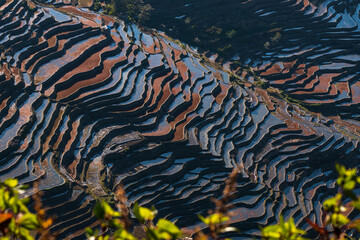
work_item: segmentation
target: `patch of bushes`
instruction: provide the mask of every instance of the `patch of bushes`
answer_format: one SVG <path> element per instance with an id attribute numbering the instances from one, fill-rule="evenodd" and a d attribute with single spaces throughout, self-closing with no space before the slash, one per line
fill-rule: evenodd
<path id="1" fill-rule="evenodd" d="M 28 199 L 22 199 L 18 196 L 24 192 L 25 186 L 19 186 L 17 179 L 9 179 L 0 184 L 0 238 L 4 240 L 11 239 L 32 240 L 37 236 L 43 239 L 53 239 L 48 230 L 54 221 L 50 218 L 45 218 L 45 212 L 42 207 L 39 195 L 34 195 L 36 213 L 32 213 L 27 209 Z M 317 232 L 321 240 L 339 240 L 352 239 L 349 233 L 356 231 L 360 232 L 360 219 L 350 219 L 349 214 L 353 208 L 360 212 L 360 198 L 354 193 L 354 189 L 360 185 L 360 178 L 357 174 L 357 169 L 347 169 L 343 166 L 335 165 L 339 176 L 336 182 L 339 187 L 339 193 L 323 202 L 323 223 L 317 223 L 306 219 L 311 228 Z M 140 239 L 139 234 L 132 231 L 134 224 L 130 217 L 130 212 L 125 204 L 127 200 L 123 188 L 118 188 L 115 194 L 116 209 L 105 201 L 99 201 L 94 208 L 94 214 L 100 221 L 100 228 L 86 228 L 86 235 L 89 240 L 133 240 Z M 236 192 L 238 170 L 234 169 L 226 181 L 222 197 L 214 201 L 216 208 L 207 217 L 199 216 L 200 220 L 208 227 L 209 232 L 205 234 L 199 230 L 193 237 L 198 240 L 205 240 L 209 239 L 220 240 L 223 233 L 239 231 L 235 228 L 230 226 L 229 221 L 232 216 L 228 213 L 232 206 L 230 202 Z M 141 207 L 136 202 L 132 211 L 142 230 L 141 235 L 146 236 L 145 240 L 159 240 L 178 239 L 184 236 L 182 232 L 172 221 L 161 219 L 154 223 L 157 213 L 156 209 Z M 286 222 L 281 215 L 279 224 L 265 226 L 261 231 L 263 240 L 305 240 L 306 231 L 297 228 L 292 217 Z"/>
<path id="2" fill-rule="evenodd" d="M 99 1 L 97 0 L 96 1 L 95 0 L 93 4 L 90 8 L 90 9 L 95 11 L 99 11 L 103 8 L 102 7 Z"/>
<path id="3" fill-rule="evenodd" d="M 146 4 L 141 0 L 105 0 L 101 1 L 99 0 L 95 0 L 91 8 L 90 9 L 98 12 L 102 12 L 108 15 L 116 15 L 121 17 L 125 20 L 127 20 L 131 22 L 135 22 L 141 25 L 145 23 L 149 18 L 153 9 L 150 4 Z"/>
<path id="4" fill-rule="evenodd" d="M 254 82 L 254 85 L 259 88 L 266 89 L 270 86 L 269 83 L 269 82 L 261 80 L 258 80 Z"/>
<path id="5" fill-rule="evenodd" d="M 35 12 L 36 10 L 36 6 L 32 1 L 28 0 L 23 0 L 22 5 L 23 3 L 24 8 L 32 12 Z"/>
<path id="6" fill-rule="evenodd" d="M 354 193 L 354 189 L 360 184 L 360 178 L 357 174 L 357 168 L 347 169 L 344 166 L 336 164 L 336 169 L 339 176 L 336 182 L 339 187 L 339 192 L 334 196 L 324 201 L 323 206 L 323 223 L 316 223 L 306 218 L 307 223 L 318 233 L 321 240 L 337 240 L 354 239 L 349 235 L 353 230 L 360 233 L 360 219 L 352 219 L 348 218 L 350 210 L 354 209 L 360 212 L 360 198 Z M 268 226 L 262 229 L 263 240 L 302 240 L 307 238 L 302 237 L 306 232 L 296 228 L 292 219 L 285 223 L 281 217 L 280 224 Z"/>
<path id="7" fill-rule="evenodd" d="M 45 218 L 45 212 L 43 209 L 38 195 L 34 195 L 36 213 L 31 213 L 27 206 L 29 202 L 29 198 L 19 198 L 20 193 L 24 193 L 26 186 L 18 186 L 18 179 L 8 179 L 0 184 L 0 239 L 5 240 L 15 239 L 28 240 L 33 240 L 35 235 L 44 239 L 51 239 L 48 229 L 52 224 L 53 222 L 51 218 Z"/>
<path id="8" fill-rule="evenodd" d="M 116 9 L 116 14 L 124 17 L 130 21 L 135 22 L 139 24 L 144 24 L 150 17 L 151 12 L 153 9 L 150 4 L 146 4 L 141 0 L 117 0 L 113 2 Z"/>

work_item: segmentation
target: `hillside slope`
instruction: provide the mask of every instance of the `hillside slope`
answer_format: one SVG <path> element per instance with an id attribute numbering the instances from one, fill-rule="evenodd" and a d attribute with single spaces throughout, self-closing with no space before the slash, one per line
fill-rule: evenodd
<path id="1" fill-rule="evenodd" d="M 121 183 L 124 187 L 131 204 L 136 201 L 147 206 L 155 205 L 162 217 L 177 221 L 180 226 L 190 228 L 199 223 L 195 214 L 204 213 L 211 207 L 210 198 L 219 196 L 225 179 L 232 168 L 238 166 L 241 172 L 237 197 L 234 201 L 234 224 L 243 231 L 236 236 L 243 239 L 258 233 L 258 226 L 276 222 L 281 213 L 286 217 L 293 216 L 300 227 L 305 225 L 304 217 L 309 215 L 312 219 L 320 216 L 319 202 L 335 192 L 333 167 L 336 160 L 349 166 L 358 165 L 360 124 L 356 121 L 327 118 L 319 114 L 312 114 L 247 83 L 243 87 L 230 84 L 228 73 L 204 63 L 196 54 L 181 47 L 156 31 L 146 32 L 133 25 L 127 25 L 110 17 L 79 9 L 62 3 L 56 8 L 41 6 L 32 9 L 21 1 L 0 0 L 0 42 L 2 46 L 0 66 L 0 180 L 15 176 L 23 183 L 40 182 L 40 190 L 45 190 L 44 201 L 50 212 L 60 216 L 52 230 L 58 233 L 59 239 L 83 237 L 84 227 L 97 225 L 91 210 L 95 197 L 106 197 Z"/>

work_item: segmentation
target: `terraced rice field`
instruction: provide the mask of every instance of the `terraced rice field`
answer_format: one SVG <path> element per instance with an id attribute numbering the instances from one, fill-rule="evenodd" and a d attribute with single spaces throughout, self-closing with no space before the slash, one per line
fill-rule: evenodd
<path id="1" fill-rule="evenodd" d="M 359 28 L 359 4 L 353 1 L 328 0 L 316 5 L 308 1 L 257 1 L 249 1 L 243 4 L 252 4 L 252 11 L 264 20 L 282 23 L 281 38 L 280 43 L 264 52 L 253 53 L 258 57 L 254 61 L 249 60 L 249 65 L 253 67 L 256 73 L 269 81 L 270 85 L 284 91 L 291 97 L 300 101 L 315 111 L 332 117 L 339 116 L 349 119 L 359 120 L 359 89 L 360 85 L 358 72 L 359 67 L 360 51 L 358 47 L 360 33 Z"/>
<path id="2" fill-rule="evenodd" d="M 334 181 L 334 163 L 338 161 L 349 166 L 357 166 L 360 159 L 359 143 L 360 125 L 358 121 L 360 95 L 357 65 L 358 17 L 331 11 L 333 2 L 327 1 L 317 7 L 305 1 L 255 1 L 261 3 L 252 9 L 265 17 L 270 16 L 285 20 L 289 11 L 301 20 L 287 22 L 289 28 L 282 31 L 287 44 L 261 57 L 261 61 L 249 61 L 255 72 L 269 81 L 270 85 L 282 89 L 291 97 L 307 104 L 322 104 L 316 113 L 305 110 L 252 85 L 253 77 L 247 72 L 237 72 L 249 81 L 243 87 L 229 83 L 229 74 L 225 71 L 203 63 L 196 53 L 185 49 L 156 31 L 144 31 L 133 25 L 69 5 L 66 1 L 48 1 L 57 8 L 41 6 L 32 11 L 18 0 L 0 0 L 0 44 L 4 47 L 1 51 L 0 72 L 0 180 L 16 176 L 22 184 L 38 181 L 45 194 L 43 200 L 50 214 L 57 214 L 58 218 L 52 229 L 60 239 L 84 239 L 84 227 L 97 225 L 92 209 L 95 196 L 108 196 L 119 184 L 123 184 L 131 205 L 136 201 L 145 206 L 155 205 L 161 216 L 177 222 L 179 226 L 190 229 L 199 223 L 195 214 L 205 214 L 212 205 L 209 198 L 221 196 L 224 180 L 234 167 L 239 166 L 240 174 L 237 198 L 233 200 L 235 217 L 232 222 L 243 231 L 234 237 L 246 239 L 258 234 L 258 226 L 276 222 L 281 213 L 286 217 L 293 216 L 300 227 L 307 228 L 304 217 L 321 220 L 320 202 L 336 191 Z"/>

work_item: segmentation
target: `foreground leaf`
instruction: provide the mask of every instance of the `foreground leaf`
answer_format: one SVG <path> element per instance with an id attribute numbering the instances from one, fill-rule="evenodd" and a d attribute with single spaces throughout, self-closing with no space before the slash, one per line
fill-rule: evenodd
<path id="1" fill-rule="evenodd" d="M 159 231 L 162 232 L 166 232 L 170 234 L 173 238 L 179 238 L 182 233 L 178 227 L 173 223 L 172 222 L 165 219 L 160 219 L 156 225 Z"/>
<path id="2" fill-rule="evenodd" d="M 149 221 L 153 220 L 156 215 L 156 211 L 153 211 L 149 209 L 144 207 L 141 207 L 137 204 L 139 203 L 135 203 L 133 212 L 136 217 L 141 223 L 145 223 L 145 221 Z"/>
<path id="3" fill-rule="evenodd" d="M 17 186 L 18 182 L 18 180 L 16 179 L 8 179 L 4 181 L 4 185 L 11 188 L 15 188 Z"/>

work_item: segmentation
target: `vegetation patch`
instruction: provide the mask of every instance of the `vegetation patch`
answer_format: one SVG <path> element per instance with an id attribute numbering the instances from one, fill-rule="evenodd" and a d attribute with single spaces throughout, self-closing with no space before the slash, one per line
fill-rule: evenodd
<path id="1" fill-rule="evenodd" d="M 133 229 L 134 223 L 130 216 L 130 212 L 126 204 L 127 200 L 123 187 L 119 187 L 115 194 L 114 200 L 98 201 L 93 210 L 95 216 L 100 220 L 99 227 L 93 228 L 86 228 L 86 235 L 89 240 L 134 240 L 138 239 L 155 240 L 174 240 L 183 237 L 184 233 L 172 222 L 163 218 L 159 219 L 155 222 L 157 212 L 155 208 L 142 207 L 135 203 L 132 212 L 141 230 L 140 234 Z M 40 194 L 34 194 L 35 208 L 35 213 L 31 213 L 27 207 L 28 199 L 19 197 L 27 188 L 18 184 L 18 179 L 8 179 L 0 184 L 0 238 L 6 240 L 14 239 L 33 240 L 37 235 L 42 239 L 54 239 L 49 230 L 53 223 L 53 218 L 47 218 L 40 199 Z M 336 240 L 353 239 L 350 234 L 354 231 L 360 232 L 360 219 L 349 217 L 352 210 L 360 211 L 360 198 L 353 192 L 360 184 L 360 178 L 357 174 L 357 168 L 347 169 L 341 165 L 336 165 L 336 169 L 339 175 L 336 182 L 339 187 L 339 191 L 336 195 L 325 200 L 322 205 L 323 223 L 317 223 L 307 218 L 306 220 L 312 230 L 316 231 L 322 240 Z M 223 235 L 230 232 L 238 232 L 236 228 L 230 226 L 230 222 L 233 215 L 228 212 L 232 206 L 230 202 L 236 192 L 238 170 L 234 169 L 226 181 L 222 197 L 214 201 L 216 208 L 206 217 L 199 215 L 200 220 L 207 226 L 208 230 L 206 234 L 199 230 L 194 234 L 195 239 L 202 240 L 212 239 L 216 240 L 225 239 Z M 306 240 L 307 232 L 298 228 L 292 217 L 287 221 L 281 216 L 278 224 L 265 226 L 261 231 L 263 240 Z M 35 183 L 35 193 L 37 188 Z"/>

